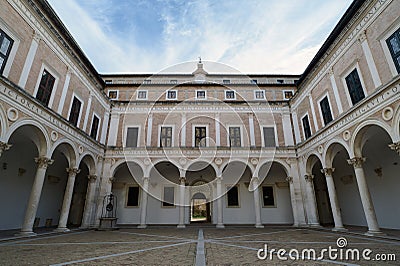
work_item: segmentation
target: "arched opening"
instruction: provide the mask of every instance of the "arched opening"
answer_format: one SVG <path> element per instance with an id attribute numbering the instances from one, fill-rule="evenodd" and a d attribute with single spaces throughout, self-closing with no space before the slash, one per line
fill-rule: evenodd
<path id="1" fill-rule="evenodd" d="M 3 214 L 0 220 L 0 230 L 14 229 L 21 228 L 35 177 L 37 166 L 34 159 L 44 154 L 46 148 L 44 135 L 39 129 L 31 125 L 25 125 L 18 128 L 13 132 L 7 142 L 12 145 L 10 149 L 4 152 L 0 158 L 0 208 Z"/>
<path id="2" fill-rule="evenodd" d="M 379 226 L 383 228 L 396 229 L 400 229 L 400 223 L 397 221 L 400 216 L 400 208 L 398 205 L 400 198 L 399 190 L 400 186 L 399 176 L 400 166 L 400 158 L 394 151 L 389 148 L 389 144 L 394 143 L 389 134 L 382 127 L 375 125 L 370 125 L 362 129 L 357 135 L 355 139 L 355 145 L 356 157 L 359 150 L 360 156 L 366 158 L 366 160 L 363 166 L 368 187 L 375 211 Z"/>
<path id="3" fill-rule="evenodd" d="M 77 227 L 81 226 L 85 205 L 87 195 L 89 170 L 88 166 L 82 161 L 79 166 L 80 172 L 76 175 L 70 208 L 68 220 L 68 227 Z"/>
<path id="4" fill-rule="evenodd" d="M 192 196 L 191 201 L 190 222 L 192 223 L 207 222 L 211 222 L 210 202 L 209 202 L 204 194 L 200 192 L 198 192 Z M 203 185 L 205 185 L 201 182 L 199 183 L 194 184 L 194 186 Z"/>
<path id="5" fill-rule="evenodd" d="M 282 164 L 275 162 L 268 162 L 261 165 L 259 172 L 260 184 L 259 188 L 261 200 L 261 219 L 263 224 L 293 224 L 294 220 L 293 215 L 293 211 L 291 201 L 289 184 L 286 180 L 288 175 L 286 169 Z"/>
<path id="6" fill-rule="evenodd" d="M 140 165 L 134 162 L 125 162 L 116 168 L 113 175 L 114 179 L 112 186 L 112 192 L 117 198 L 116 215 L 118 219 L 118 224 L 140 224 L 140 218 L 141 196 L 143 192 L 140 186 L 140 182 L 143 177 L 143 171 Z"/>

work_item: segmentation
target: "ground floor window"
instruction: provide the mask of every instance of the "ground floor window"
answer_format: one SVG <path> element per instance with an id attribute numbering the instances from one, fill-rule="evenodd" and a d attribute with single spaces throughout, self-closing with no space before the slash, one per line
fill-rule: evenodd
<path id="1" fill-rule="evenodd" d="M 227 207 L 240 207 L 239 200 L 239 186 L 237 185 L 233 185 L 235 186 L 228 186 L 227 189 Z"/>
<path id="2" fill-rule="evenodd" d="M 263 205 L 265 207 L 275 207 L 274 186 L 264 186 L 262 187 Z"/>
<path id="3" fill-rule="evenodd" d="M 174 205 L 174 187 L 164 187 L 163 199 L 162 206 L 165 207 L 173 207 Z"/>
<path id="4" fill-rule="evenodd" d="M 138 207 L 139 205 L 139 187 L 137 186 L 130 186 L 129 188 L 128 186 L 127 197 L 127 202 L 126 206 L 129 207 Z"/>

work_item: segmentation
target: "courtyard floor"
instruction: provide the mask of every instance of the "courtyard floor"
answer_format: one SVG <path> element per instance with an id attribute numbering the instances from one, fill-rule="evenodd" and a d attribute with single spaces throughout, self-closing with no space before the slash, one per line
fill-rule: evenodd
<path id="1" fill-rule="evenodd" d="M 338 265 L 399 265 L 400 255 L 400 239 L 392 236 L 384 238 L 370 237 L 355 233 L 340 233 L 327 230 L 287 227 L 267 227 L 263 229 L 258 229 L 247 227 L 228 227 L 224 229 L 197 226 L 184 229 L 178 229 L 170 227 L 151 227 L 147 229 L 133 229 L 123 228 L 113 231 L 74 231 L 63 234 L 40 234 L 36 237 L 26 238 L 8 238 L 0 236 L 0 265 L 206 265 Z M 347 250 L 359 250 L 361 258 L 363 250 L 370 249 L 372 253 L 366 254 L 373 260 L 378 253 L 382 257 L 390 257 L 392 253 L 397 257 L 397 261 L 356 260 L 331 259 L 326 251 L 322 260 L 312 260 L 312 253 L 304 253 L 305 258 L 297 259 L 290 259 L 297 254 L 292 249 L 298 250 L 300 256 L 305 249 L 315 249 L 317 258 L 322 250 L 330 247 L 337 250 L 335 254 L 344 258 Z M 267 245 L 267 257 L 263 260 L 258 258 L 257 253 L 263 258 L 265 245 Z M 279 254 L 278 249 L 287 250 Z M 280 254 L 282 259 L 277 258 Z"/>

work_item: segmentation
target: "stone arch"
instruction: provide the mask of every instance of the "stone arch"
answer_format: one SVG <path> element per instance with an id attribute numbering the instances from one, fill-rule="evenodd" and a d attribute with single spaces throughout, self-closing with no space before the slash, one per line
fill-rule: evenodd
<path id="1" fill-rule="evenodd" d="M 34 143 L 38 149 L 39 153 L 39 156 L 45 156 L 50 157 L 51 153 L 49 152 L 50 148 L 50 139 L 47 132 L 46 128 L 38 122 L 33 120 L 28 119 L 24 119 L 19 121 L 15 123 L 10 127 L 9 127 L 8 131 L 5 136 L 5 142 L 9 142 L 10 139 L 13 134 L 18 130 L 19 130 L 24 127 L 31 127 L 30 132 L 34 134 L 30 134 L 31 139 Z"/>
<path id="2" fill-rule="evenodd" d="M 280 165 L 284 170 L 287 176 L 291 175 L 290 174 L 290 167 L 285 161 L 280 159 L 275 158 L 273 159 L 266 159 L 258 163 L 258 164 L 255 169 L 253 176 L 259 177 L 260 173 L 260 170 L 265 164 L 270 163 L 274 163 L 274 162 Z"/>
<path id="3" fill-rule="evenodd" d="M 7 127 L 7 121 L 5 113 L 3 110 L 3 109 L 0 105 L 0 141 L 3 141 L 4 137 L 5 138 Z"/>
<path id="4" fill-rule="evenodd" d="M 316 153 L 310 153 L 306 158 L 306 174 L 310 174 L 311 173 L 313 168 L 316 163 L 321 162 L 322 165 L 323 163 L 323 161 L 320 155 Z M 324 166 L 323 164 L 322 166 Z"/>
<path id="5" fill-rule="evenodd" d="M 328 168 L 332 167 L 333 160 L 336 155 L 340 150 L 340 146 L 341 147 L 346 150 L 349 155 L 350 155 L 350 149 L 347 143 L 343 140 L 339 138 L 335 138 L 325 144 L 325 148 L 323 154 L 322 161 L 322 165 Z"/>
<path id="6" fill-rule="evenodd" d="M 154 169 L 156 165 L 160 164 L 161 163 L 169 163 L 175 166 L 179 171 L 182 176 L 182 168 L 178 166 L 177 162 L 170 160 L 169 160 L 165 158 L 161 158 L 163 159 L 158 159 L 154 161 L 151 162 L 151 163 L 144 172 L 144 176 L 149 177 L 152 169 Z"/>
<path id="7" fill-rule="evenodd" d="M 392 128 L 393 128 L 394 136 L 396 142 L 400 141 L 400 105 L 397 109 L 396 113 L 393 119 L 393 123 Z"/>
<path id="8" fill-rule="evenodd" d="M 255 173 L 255 167 L 248 162 L 248 160 L 244 159 L 234 158 L 236 159 L 229 160 L 225 162 L 221 165 L 219 169 L 219 173 L 217 174 L 222 174 L 227 165 L 234 162 L 239 162 L 245 164 L 249 169 L 253 177 L 253 173 Z"/>
<path id="9" fill-rule="evenodd" d="M 218 175 L 219 171 L 219 169 L 217 165 L 213 162 L 208 162 L 204 160 L 197 160 L 195 161 L 190 164 L 189 165 L 185 170 L 183 170 L 186 177 L 186 172 L 189 171 L 190 171 L 191 167 L 197 163 L 204 163 L 210 165 L 214 170 L 216 176 Z"/>
<path id="10" fill-rule="evenodd" d="M 392 141 L 394 141 L 394 136 L 392 128 L 390 126 L 383 122 L 378 120 L 367 120 L 358 125 L 354 131 L 350 143 L 350 149 L 351 151 L 350 156 L 353 157 L 353 156 L 360 157 L 362 156 L 362 149 L 365 143 L 365 141 L 369 138 L 364 138 L 365 136 L 366 131 L 372 126 L 376 126 L 382 129 L 388 134 Z"/>
<path id="11" fill-rule="evenodd" d="M 54 143 L 50 150 L 50 156 L 53 156 L 54 152 L 58 149 L 59 149 L 61 153 L 65 156 L 69 164 L 69 167 L 73 168 L 79 166 L 78 159 L 79 157 L 78 152 L 76 146 L 71 140 L 65 138 L 61 138 L 63 139 L 60 139 Z"/>
<path id="12" fill-rule="evenodd" d="M 89 174 L 91 175 L 95 175 L 97 170 L 97 166 L 96 161 L 91 153 L 87 152 L 83 154 L 82 155 L 79 159 L 77 163 L 77 165 L 80 165 L 81 162 L 84 162 L 89 169 Z"/>
<path id="13" fill-rule="evenodd" d="M 134 163 L 138 165 L 142 171 L 144 175 L 145 176 L 146 176 L 145 172 L 145 168 L 143 166 L 143 162 L 137 159 L 133 159 L 129 158 L 130 159 L 123 159 L 118 161 L 111 167 L 110 172 L 113 177 L 120 167 L 122 167 L 126 162 L 126 164 L 130 162 Z M 147 176 L 148 178 L 148 175 Z"/>

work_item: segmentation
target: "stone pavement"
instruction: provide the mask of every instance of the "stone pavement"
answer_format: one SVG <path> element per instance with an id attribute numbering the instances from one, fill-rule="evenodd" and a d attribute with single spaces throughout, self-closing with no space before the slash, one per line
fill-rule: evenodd
<path id="1" fill-rule="evenodd" d="M 185 229 L 178 229 L 170 227 L 151 227 L 145 230 L 124 228 L 116 231 L 74 231 L 62 234 L 42 234 L 32 238 L 0 239 L 0 265 L 170 265 L 204 265 L 204 261 L 209 265 L 359 265 L 399 265 L 400 255 L 400 239 L 368 237 L 361 234 L 345 233 L 338 233 L 327 230 L 287 227 L 267 227 L 263 229 L 257 229 L 249 227 L 228 227 L 224 229 L 218 229 L 210 227 L 189 227 Z M 301 257 L 303 249 L 315 249 L 317 258 L 321 251 L 330 246 L 338 250 L 337 254 L 346 254 L 347 250 L 357 249 L 361 252 L 366 249 L 370 249 L 372 253 L 367 255 L 374 259 L 377 253 L 387 256 L 392 254 L 397 257 L 397 261 L 384 261 L 348 260 L 330 259 L 326 252 L 321 260 L 312 260 L 312 253 L 304 253 L 304 259 L 291 259 L 297 253 L 290 253 L 292 249 L 297 249 Z M 278 258 L 278 249 L 285 249 L 287 253 L 281 254 L 282 260 Z M 262 250 L 267 243 L 267 254 Z M 262 257 L 266 255 L 264 260 L 258 258 L 257 253 Z M 344 237 L 343 242 L 338 242 L 339 237 Z"/>

